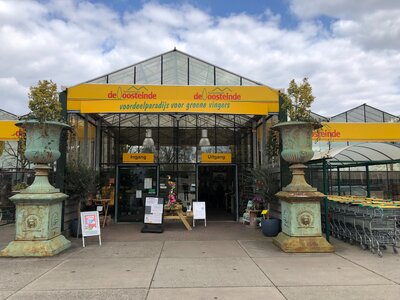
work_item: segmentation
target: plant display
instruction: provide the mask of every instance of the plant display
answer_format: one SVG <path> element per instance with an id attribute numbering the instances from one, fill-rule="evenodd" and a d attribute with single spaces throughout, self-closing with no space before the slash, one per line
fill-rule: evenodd
<path id="1" fill-rule="evenodd" d="M 275 193 L 277 192 L 278 186 L 273 180 L 273 176 L 269 168 L 265 167 L 260 167 L 252 170 L 252 174 L 254 179 L 255 194 L 253 198 L 253 203 L 259 203 L 263 208 L 267 208 L 269 203 L 273 202 L 276 198 L 275 197 Z"/>
<path id="2" fill-rule="evenodd" d="M 167 198 L 168 198 L 168 202 L 167 205 L 172 207 L 177 203 L 176 192 L 176 182 L 174 182 L 171 178 L 171 176 L 168 176 L 168 180 L 169 192 Z"/>
<path id="3" fill-rule="evenodd" d="M 27 188 L 28 187 L 27 183 L 23 182 L 18 182 L 20 183 L 16 183 L 12 188 L 13 191 L 19 191 Z"/>
<path id="4" fill-rule="evenodd" d="M 89 193 L 96 191 L 98 179 L 98 175 L 96 171 L 92 168 L 87 166 L 84 162 L 71 160 L 68 163 L 66 167 L 65 182 L 65 192 L 73 198 L 77 197 L 83 199 L 87 197 Z"/>
<path id="5" fill-rule="evenodd" d="M 39 80 L 38 85 L 31 87 L 28 96 L 29 101 L 28 106 L 31 111 L 28 115 L 28 119 L 34 119 L 40 122 L 49 121 L 62 121 L 61 110 L 62 110 L 61 105 L 58 99 L 57 85 L 50 80 Z"/>
<path id="6" fill-rule="evenodd" d="M 311 112 L 310 108 L 315 98 L 312 94 L 312 88 L 309 82 L 308 83 L 308 78 L 304 78 L 301 84 L 297 84 L 293 78 L 290 82 L 288 90 L 287 88 L 287 93 L 282 93 L 283 101 L 282 108 L 287 110 L 290 119 L 291 121 L 314 122 L 312 123 L 318 122 L 311 116 Z"/>

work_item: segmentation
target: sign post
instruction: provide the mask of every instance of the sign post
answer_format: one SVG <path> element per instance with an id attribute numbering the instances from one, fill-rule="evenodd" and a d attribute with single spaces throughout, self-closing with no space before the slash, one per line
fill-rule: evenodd
<path id="1" fill-rule="evenodd" d="M 85 247 L 85 237 L 90 236 L 94 236 L 98 235 L 99 237 L 99 244 L 101 247 L 101 235 L 100 231 L 99 212 L 97 211 L 90 211 L 86 212 L 81 212 L 81 219 L 82 235 L 82 239 L 83 247 Z"/>
<path id="2" fill-rule="evenodd" d="M 195 220 L 204 219 L 204 224 L 206 228 L 206 211 L 205 202 L 193 202 L 193 227 L 195 227 Z"/>

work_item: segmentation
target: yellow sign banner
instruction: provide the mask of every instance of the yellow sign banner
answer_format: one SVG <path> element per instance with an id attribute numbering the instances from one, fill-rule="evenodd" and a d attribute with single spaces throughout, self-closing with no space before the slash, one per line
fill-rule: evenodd
<path id="1" fill-rule="evenodd" d="M 201 162 L 204 163 L 231 163 L 232 161 L 232 157 L 231 153 L 202 153 L 201 158 Z"/>
<path id="2" fill-rule="evenodd" d="M 152 153 L 123 153 L 123 163 L 154 163 L 154 154 Z"/>
<path id="3" fill-rule="evenodd" d="M 67 109 L 70 111 L 78 111 L 82 113 L 167 113 L 175 112 L 196 113 L 241 114 L 247 114 L 266 115 L 270 112 L 279 112 L 279 92 L 271 88 L 264 86 L 175 86 L 153 85 L 126 85 L 104 84 L 82 84 L 68 89 L 67 96 Z"/>
<path id="4" fill-rule="evenodd" d="M 400 123 L 332 123 L 329 122 L 321 124 L 324 126 L 320 129 L 313 132 L 313 139 L 316 140 L 336 142 L 354 141 L 361 142 L 393 142 L 400 141 Z"/>
<path id="5" fill-rule="evenodd" d="M 18 121 L 0 121 L 0 141 L 19 141 L 20 129 L 14 124 Z"/>

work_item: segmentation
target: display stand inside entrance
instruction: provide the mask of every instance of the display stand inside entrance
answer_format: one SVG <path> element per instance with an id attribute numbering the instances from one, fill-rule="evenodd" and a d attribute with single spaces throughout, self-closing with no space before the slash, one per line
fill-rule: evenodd
<path id="1" fill-rule="evenodd" d="M 199 220 L 204 219 L 204 225 L 206 228 L 206 209 L 205 202 L 193 202 L 193 227 L 195 227 L 195 220 Z"/>
<path id="2" fill-rule="evenodd" d="M 163 198 L 151 197 L 145 197 L 145 201 L 144 225 L 141 231 L 143 233 L 162 233 L 164 229 L 163 226 L 164 201 Z"/>

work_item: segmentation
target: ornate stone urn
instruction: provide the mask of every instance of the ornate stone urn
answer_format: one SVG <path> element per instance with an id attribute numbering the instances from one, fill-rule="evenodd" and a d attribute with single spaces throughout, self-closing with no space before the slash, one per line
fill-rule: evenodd
<path id="1" fill-rule="evenodd" d="M 61 131 L 69 126 L 63 123 L 49 121 L 42 123 L 32 120 L 17 122 L 16 125 L 23 128 L 26 132 L 26 148 L 25 155 L 27 159 L 35 164 L 35 179 L 32 185 L 9 199 L 16 204 L 16 233 L 15 240 L 9 243 L 7 247 L 0 252 L 0 256 L 52 256 L 70 247 L 71 243 L 61 234 L 62 206 L 62 201 L 68 197 L 50 184 L 48 180 L 49 163 L 56 161 L 60 156 L 59 147 L 59 143 Z"/>
<path id="2" fill-rule="evenodd" d="M 281 155 L 283 159 L 291 164 L 292 182 L 275 195 L 280 199 L 281 203 L 282 232 L 273 240 L 274 244 L 281 248 L 284 252 L 333 252 L 335 248 L 322 237 L 321 226 L 321 221 L 320 202 L 325 196 L 307 183 L 304 177 L 305 163 L 311 159 L 313 155 L 312 144 L 312 132 L 315 128 L 314 123 L 304 122 L 289 122 L 279 123 L 272 128 L 279 130 L 282 142 L 282 150 Z"/>

